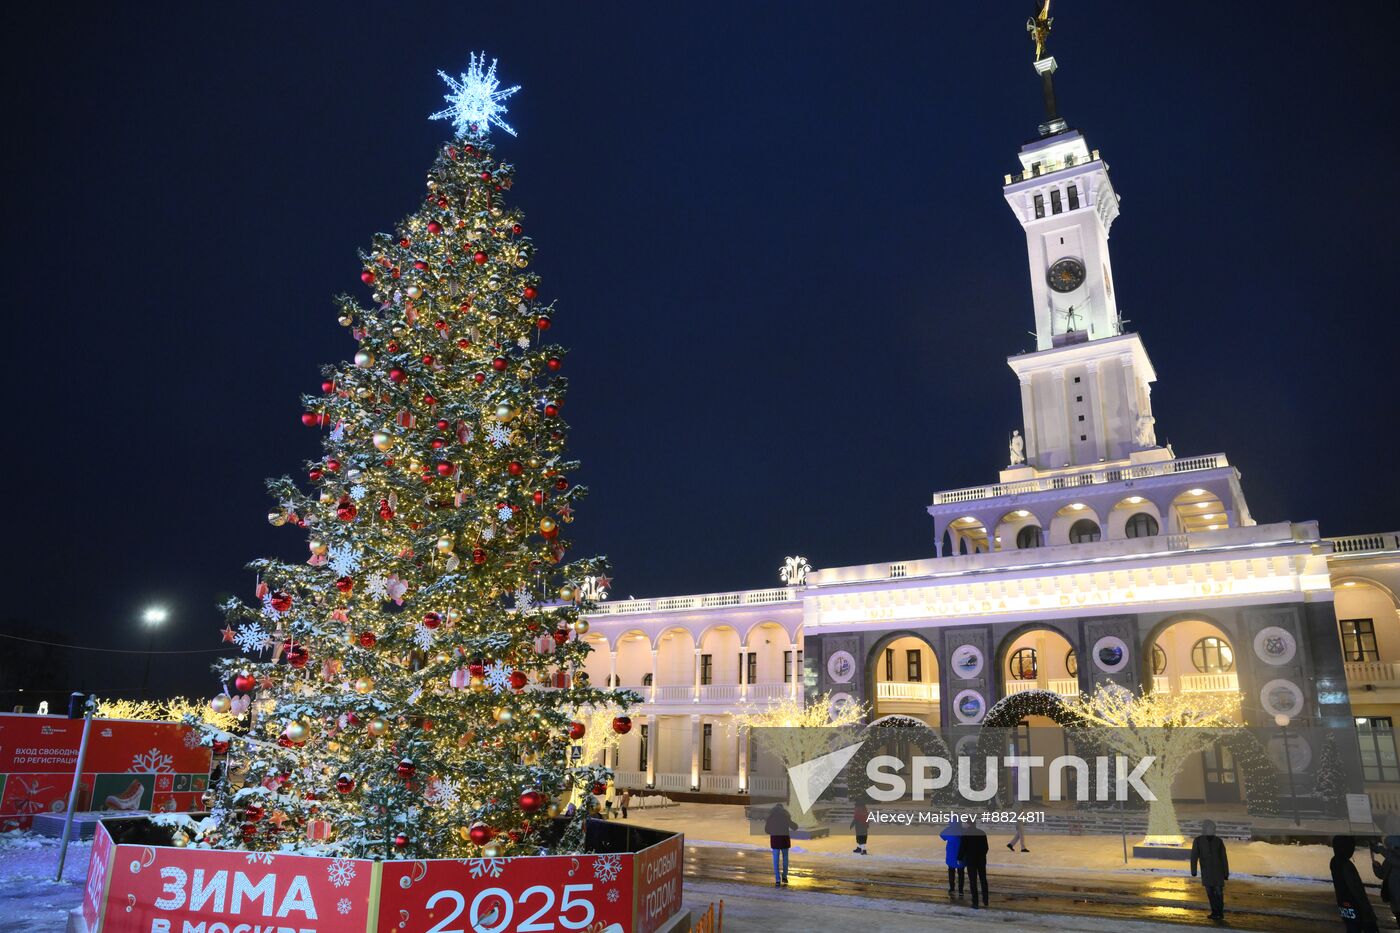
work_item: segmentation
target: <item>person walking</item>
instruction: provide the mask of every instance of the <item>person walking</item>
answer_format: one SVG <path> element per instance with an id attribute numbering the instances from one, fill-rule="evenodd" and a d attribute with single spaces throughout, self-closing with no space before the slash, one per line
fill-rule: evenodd
<path id="1" fill-rule="evenodd" d="M 1339 913 L 1347 933 L 1378 933 L 1378 923 L 1358 871 L 1352 861 L 1355 850 L 1355 839 L 1347 835 L 1337 835 L 1332 838 L 1333 857 L 1329 864 Z"/>
<path id="2" fill-rule="evenodd" d="M 790 833 L 798 828 L 782 803 L 777 803 L 770 811 L 765 822 L 764 830 L 770 837 L 770 847 L 772 851 L 775 887 L 780 887 L 788 884 L 789 851 L 791 847 Z"/>
<path id="3" fill-rule="evenodd" d="M 1011 840 L 1005 846 L 1013 852 L 1018 844 L 1022 853 L 1026 853 L 1029 851 L 1025 844 L 1024 824 L 1020 818 L 1024 804 L 1019 795 L 1020 780 L 1023 766 L 1019 765 L 1011 769 L 1011 780 L 1010 809 L 1017 817 L 1015 824 L 1015 833 Z"/>
<path id="4" fill-rule="evenodd" d="M 964 896 L 965 867 L 960 855 L 960 844 L 962 832 L 962 820 L 954 813 L 940 834 L 945 843 L 945 862 L 948 873 L 949 899 L 955 897 L 955 879 L 956 881 L 956 897 L 960 898 Z"/>
<path id="5" fill-rule="evenodd" d="M 621 816 L 624 820 L 628 818 L 628 810 L 631 800 L 631 793 L 630 789 L 626 789 L 620 797 L 619 802 Z"/>
<path id="6" fill-rule="evenodd" d="M 976 824 L 975 817 L 962 827 L 958 847 L 958 855 L 966 870 L 973 908 L 979 908 L 978 891 L 979 879 L 981 886 L 981 907 L 989 906 L 989 898 L 987 874 L 987 862 L 989 847 L 986 833 Z"/>
<path id="7" fill-rule="evenodd" d="M 1400 865 L 1400 835 L 1385 836 L 1382 845 L 1372 847 L 1372 866 L 1374 874 L 1382 883 L 1380 895 L 1390 906 L 1399 927 L 1400 925 L 1400 872 L 1396 872 Z M 1377 854 L 1381 856 L 1380 862 L 1375 859 Z"/>
<path id="8" fill-rule="evenodd" d="M 856 846 L 853 853 L 868 855 L 867 843 L 869 830 L 870 814 L 864 800 L 858 799 L 854 806 L 852 821 L 850 825 L 855 831 Z"/>
<path id="9" fill-rule="evenodd" d="M 1224 885 L 1229 877 L 1228 857 L 1224 843 L 1216 834 L 1216 824 L 1211 820 L 1207 819 L 1202 821 L 1200 834 L 1193 841 L 1190 858 L 1190 869 L 1192 877 L 1196 877 L 1199 868 L 1201 883 L 1205 889 L 1210 907 L 1209 919 L 1219 921 L 1224 920 Z"/>

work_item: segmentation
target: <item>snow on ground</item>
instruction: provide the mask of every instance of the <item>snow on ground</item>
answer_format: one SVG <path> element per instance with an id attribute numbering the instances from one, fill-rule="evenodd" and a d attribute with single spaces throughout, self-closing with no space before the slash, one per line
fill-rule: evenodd
<path id="1" fill-rule="evenodd" d="M 58 843 L 56 839 L 15 831 L 0 834 L 0 933 L 63 933 L 66 929 L 68 911 L 80 905 L 91 846 L 90 842 L 74 842 L 69 845 L 62 882 L 54 881 L 58 860 Z"/>
<path id="2" fill-rule="evenodd" d="M 925 902 L 896 901 L 804 891 L 799 894 L 793 891 L 687 880 L 684 889 L 684 901 L 695 921 L 712 904 L 723 902 L 725 929 L 761 930 L 765 933 L 810 933 L 817 930 L 854 930 L 877 929 L 882 933 L 988 933 L 1019 929 L 1068 933 L 1158 933 L 1169 929 L 1181 931 L 1181 924 L 1161 924 L 1091 916 L 1037 915 L 1032 920 L 1024 913 L 995 910 L 975 910 L 932 900 Z"/>
<path id="3" fill-rule="evenodd" d="M 1012 868 L 1023 874 L 1047 873 L 1063 876 L 1066 872 L 1189 874 L 1188 862 L 1135 859 L 1130 855 L 1135 838 L 1128 837 L 1129 857 L 1125 864 L 1121 836 L 1064 836 L 1036 835 L 1034 827 L 1027 827 L 1027 853 L 1005 849 L 1011 832 L 990 830 L 989 869 Z M 684 832 L 687 845 L 768 849 L 768 837 L 750 833 L 742 805 L 682 804 L 676 807 L 634 813 L 630 823 Z M 1332 853 L 1329 845 L 1279 845 L 1261 842 L 1226 842 L 1232 877 L 1243 879 L 1330 883 L 1329 864 Z M 870 859 L 891 858 L 902 862 L 921 861 L 943 864 L 943 842 L 932 832 L 922 835 L 881 834 L 875 826 L 869 840 Z M 823 839 L 793 841 L 792 857 L 817 856 L 849 856 L 854 842 L 849 830 L 842 829 Z M 1362 850 L 1354 859 L 1364 879 L 1372 879 L 1369 855 Z"/>

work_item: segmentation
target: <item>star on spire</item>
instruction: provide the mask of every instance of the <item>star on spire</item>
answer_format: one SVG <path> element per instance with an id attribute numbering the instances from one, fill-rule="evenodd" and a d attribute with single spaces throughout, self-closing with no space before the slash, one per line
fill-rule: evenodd
<path id="1" fill-rule="evenodd" d="M 493 58 L 487 68 L 484 51 L 478 59 L 477 53 L 471 53 L 468 70 L 455 79 L 443 71 L 437 73 L 448 85 L 451 92 L 443 96 L 450 106 L 431 115 L 429 119 L 450 119 L 458 136 L 484 137 L 492 124 L 513 136 L 517 133 L 501 116 L 507 111 L 504 101 L 521 89 L 519 85 L 501 90 L 496 74 L 497 61 Z"/>

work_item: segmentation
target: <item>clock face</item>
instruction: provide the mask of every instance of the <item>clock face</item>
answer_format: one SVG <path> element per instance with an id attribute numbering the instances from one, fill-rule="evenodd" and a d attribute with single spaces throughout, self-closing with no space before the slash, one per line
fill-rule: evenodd
<path id="1" fill-rule="evenodd" d="M 1085 267 L 1079 260 L 1072 258 L 1062 258 L 1051 265 L 1047 272 L 1047 281 L 1050 287 L 1056 292 L 1065 293 L 1071 292 L 1077 289 L 1084 283 L 1086 275 Z"/>

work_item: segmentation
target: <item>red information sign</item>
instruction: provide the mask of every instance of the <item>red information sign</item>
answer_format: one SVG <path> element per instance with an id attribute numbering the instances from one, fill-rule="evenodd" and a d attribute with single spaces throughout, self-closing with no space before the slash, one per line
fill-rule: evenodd
<path id="1" fill-rule="evenodd" d="M 389 862 L 384 864 L 380 900 L 378 930 L 400 933 L 513 933 L 585 931 L 589 933 L 628 933 L 632 930 L 633 878 L 631 854 Z"/>
<path id="2" fill-rule="evenodd" d="M 95 829 L 82 908 L 82 914 L 89 931 L 96 930 L 104 902 L 111 869 L 113 846 L 111 837 L 105 826 L 99 824 Z"/>
<path id="3" fill-rule="evenodd" d="M 78 805 L 80 810 L 143 811 L 186 811 L 198 808 L 202 793 L 207 789 L 211 760 L 210 749 L 195 743 L 195 730 L 181 723 L 94 719 L 85 762 Z M 34 815 L 46 812 L 63 812 L 67 806 L 84 722 L 60 717 L 0 713 L 0 830 L 28 827 Z"/>
<path id="4" fill-rule="evenodd" d="M 353 933 L 369 930 L 373 861 L 278 854 L 118 845 L 112 863 L 102 930 L 148 933 Z"/>
<path id="5" fill-rule="evenodd" d="M 633 855 L 635 904 L 633 912 L 635 919 L 633 933 L 654 933 L 682 907 L 683 836 L 677 835 Z"/>

